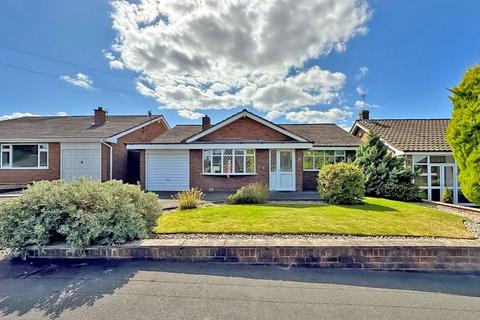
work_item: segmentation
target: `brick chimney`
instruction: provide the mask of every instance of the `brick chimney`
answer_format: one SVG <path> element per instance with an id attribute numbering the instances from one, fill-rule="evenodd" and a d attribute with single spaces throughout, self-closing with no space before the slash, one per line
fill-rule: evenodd
<path id="1" fill-rule="evenodd" d="M 369 118 L 369 110 L 363 109 L 365 110 L 361 110 L 359 114 L 359 120 L 368 120 Z"/>
<path id="2" fill-rule="evenodd" d="M 107 120 L 107 110 L 105 110 L 101 107 L 97 107 L 99 108 L 94 109 L 94 125 L 99 125 L 104 124 Z"/>
<path id="3" fill-rule="evenodd" d="M 211 126 L 211 119 L 206 115 L 202 117 L 202 131 L 204 131 L 210 128 Z"/>

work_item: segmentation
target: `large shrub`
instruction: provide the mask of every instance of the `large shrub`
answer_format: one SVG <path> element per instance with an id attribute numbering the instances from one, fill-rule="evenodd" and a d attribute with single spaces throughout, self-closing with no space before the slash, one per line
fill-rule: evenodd
<path id="1" fill-rule="evenodd" d="M 326 202 L 332 204 L 352 204 L 361 203 L 365 193 L 365 179 L 361 170 L 355 165 L 351 163 L 337 163 L 323 166 L 318 175 L 318 187 L 321 199 Z"/>
<path id="2" fill-rule="evenodd" d="M 189 190 L 180 192 L 176 194 L 174 198 L 178 201 L 178 205 L 181 210 L 197 208 L 200 202 L 204 195 L 202 191 L 200 189 L 194 188 L 190 188 Z"/>
<path id="3" fill-rule="evenodd" d="M 404 158 L 392 156 L 388 148 L 380 139 L 380 138 L 372 132 L 365 143 L 361 145 L 356 155 L 355 164 L 358 165 L 365 175 L 365 187 L 366 195 L 406 201 L 418 201 L 420 198 L 419 193 L 419 189 L 413 182 L 415 175 L 410 168 L 406 167 Z"/>
<path id="4" fill-rule="evenodd" d="M 143 192 L 139 186 L 124 184 L 119 181 L 100 182 L 82 179 L 72 182 L 55 181 L 51 182 L 45 181 L 35 183 L 25 191 L 21 197 L 0 203 L 0 248 L 8 249 L 14 253 L 21 252 L 26 246 L 33 245 L 43 246 L 56 241 L 66 241 L 74 251 L 91 245 L 123 243 L 127 241 L 147 237 L 151 231 L 161 210 L 161 206 L 155 194 Z"/>
<path id="5" fill-rule="evenodd" d="M 230 195 L 227 199 L 227 203 L 236 204 L 259 204 L 267 202 L 268 196 L 268 187 L 262 184 L 258 183 L 250 183 L 238 189 L 234 194 Z"/>
<path id="6" fill-rule="evenodd" d="M 450 90 L 454 95 L 450 97 L 453 107 L 453 114 L 447 130 L 447 142 L 451 146 L 454 157 L 460 170 L 459 175 L 459 180 L 463 193 L 468 200 L 480 205 L 480 64 L 467 70 L 462 80 L 458 86 Z"/>

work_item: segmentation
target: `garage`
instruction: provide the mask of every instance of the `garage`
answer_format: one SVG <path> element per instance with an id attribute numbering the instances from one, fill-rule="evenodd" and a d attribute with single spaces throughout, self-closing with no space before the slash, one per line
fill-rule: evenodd
<path id="1" fill-rule="evenodd" d="M 146 150 L 146 189 L 149 191 L 181 191 L 189 188 L 189 150 Z"/>
<path id="2" fill-rule="evenodd" d="M 101 145 L 94 143 L 61 143 L 61 176 L 63 180 L 70 181 L 80 177 L 82 177 L 100 180 L 101 178 Z"/>

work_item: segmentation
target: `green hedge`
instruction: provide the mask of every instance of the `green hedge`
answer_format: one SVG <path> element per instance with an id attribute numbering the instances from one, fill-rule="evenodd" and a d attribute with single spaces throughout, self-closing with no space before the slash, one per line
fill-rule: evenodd
<path id="1" fill-rule="evenodd" d="M 143 192 L 139 186 L 124 184 L 120 181 L 111 181 L 103 183 L 91 180 L 81 179 L 73 182 L 53 181 L 44 181 L 35 183 L 27 189 L 21 197 L 14 199 L 0 202 L 0 247 L 9 250 L 13 253 L 22 252 L 26 246 L 33 245 L 43 246 L 58 241 L 65 241 L 71 246 L 72 250 L 80 250 L 91 245 L 109 245 L 147 237 L 154 226 L 157 218 L 161 212 L 161 205 L 155 194 Z"/>
<path id="2" fill-rule="evenodd" d="M 226 202 L 230 204 L 261 204 L 267 202 L 268 198 L 268 186 L 258 183 L 250 183 L 241 187 L 233 194 L 229 195 Z"/>

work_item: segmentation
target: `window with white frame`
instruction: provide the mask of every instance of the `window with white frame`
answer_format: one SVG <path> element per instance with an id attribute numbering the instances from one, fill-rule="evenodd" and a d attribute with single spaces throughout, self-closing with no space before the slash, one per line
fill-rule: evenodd
<path id="1" fill-rule="evenodd" d="M 304 152 L 303 163 L 303 167 L 305 171 L 317 171 L 321 169 L 325 164 L 332 164 L 346 161 L 346 154 L 345 150 L 308 150 Z"/>
<path id="2" fill-rule="evenodd" d="M 1 155 L 0 168 L 48 168 L 48 144 L 2 144 L 0 147 Z"/>
<path id="3" fill-rule="evenodd" d="M 255 150 L 251 149 L 213 149 L 209 150 L 203 150 L 203 174 L 224 175 L 222 174 L 231 175 L 255 174 Z"/>

